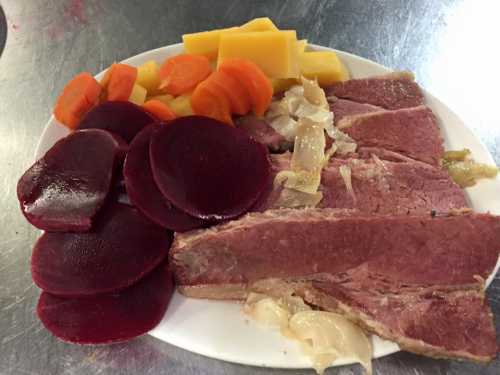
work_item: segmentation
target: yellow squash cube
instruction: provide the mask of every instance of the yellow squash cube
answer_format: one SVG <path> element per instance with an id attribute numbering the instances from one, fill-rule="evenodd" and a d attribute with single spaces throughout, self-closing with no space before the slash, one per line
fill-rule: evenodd
<path id="1" fill-rule="evenodd" d="M 278 29 L 272 21 L 272 20 L 267 17 L 263 17 L 261 18 L 256 18 L 246 23 L 241 26 L 241 30 L 245 32 L 249 32 L 270 31 L 278 31 Z"/>
<path id="2" fill-rule="evenodd" d="M 169 108 L 175 113 L 177 117 L 181 117 L 186 116 L 193 115 L 194 113 L 191 106 L 191 93 L 187 94 L 184 94 L 179 96 L 172 100 L 168 103 Z"/>
<path id="3" fill-rule="evenodd" d="M 141 86 L 147 90 L 149 94 L 157 92 L 160 83 L 159 74 L 159 67 L 156 61 L 152 60 L 146 62 L 137 68 L 137 78 L 136 82 Z"/>
<path id="4" fill-rule="evenodd" d="M 239 27 L 231 27 L 233 28 L 220 29 L 209 31 L 188 34 L 184 34 L 182 37 L 186 53 L 190 54 L 203 55 L 210 59 L 214 59 L 217 57 L 219 48 L 219 43 L 221 35 L 229 34 L 241 31 Z"/>
<path id="5" fill-rule="evenodd" d="M 145 101 L 147 93 L 146 89 L 140 85 L 136 83 L 133 87 L 132 91 L 129 97 L 129 101 L 137 105 L 141 106 Z"/>
<path id="6" fill-rule="evenodd" d="M 299 84 L 298 80 L 294 78 L 288 78 L 286 79 L 271 79 L 271 83 L 273 88 L 273 92 L 274 94 L 286 91 L 293 86 Z"/>
<path id="7" fill-rule="evenodd" d="M 299 55 L 305 52 L 305 50 L 307 46 L 307 41 L 306 39 L 302 39 L 297 41 L 297 47 Z"/>
<path id="8" fill-rule="evenodd" d="M 270 31 L 238 33 L 228 33 L 221 35 L 220 42 L 218 60 L 219 65 L 226 59 L 233 58 L 243 58 L 251 61 L 258 65 L 269 78 L 298 78 L 299 74 L 297 40 L 295 31 L 290 30 L 288 31 Z"/>
<path id="9" fill-rule="evenodd" d="M 305 52 L 300 55 L 300 69 L 303 76 L 309 79 L 317 79 L 320 86 L 330 85 L 335 82 L 342 81 L 348 79 L 348 72 L 334 51 L 313 51 L 311 52 Z"/>

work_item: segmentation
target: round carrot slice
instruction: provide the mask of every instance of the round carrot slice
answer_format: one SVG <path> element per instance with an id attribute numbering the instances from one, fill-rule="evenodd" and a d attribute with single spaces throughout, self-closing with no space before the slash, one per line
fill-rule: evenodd
<path id="1" fill-rule="evenodd" d="M 254 112 L 258 116 L 262 116 L 271 103 L 273 92 L 272 86 L 269 79 L 267 77 L 257 65 L 251 61 L 239 58 L 237 58 L 224 60 L 219 67 L 219 70 L 227 73 L 243 84 L 250 96 Z"/>
<path id="2" fill-rule="evenodd" d="M 143 104 L 143 108 L 148 112 L 156 117 L 160 120 L 164 121 L 168 121 L 172 120 L 177 117 L 174 112 L 168 107 L 168 105 L 156 99 L 152 99 L 147 101 Z"/>
<path id="3" fill-rule="evenodd" d="M 217 86 L 219 90 L 223 92 L 230 102 L 231 112 L 240 115 L 247 114 L 251 108 L 251 102 L 250 97 L 245 87 L 242 83 L 237 80 L 231 75 L 221 70 L 215 72 L 208 78 L 214 86 Z"/>
<path id="4" fill-rule="evenodd" d="M 196 87 L 191 98 L 191 105 L 195 114 L 209 117 L 230 125 L 234 125 L 231 116 L 231 110 L 230 103 L 224 92 L 216 85 L 209 80 L 205 80 Z"/>
<path id="5" fill-rule="evenodd" d="M 199 83 L 209 76 L 211 69 L 209 60 L 203 56 L 182 54 L 169 58 L 164 62 L 159 71 L 160 81 L 160 89 L 165 92 L 177 96 L 192 90 Z"/>
<path id="6" fill-rule="evenodd" d="M 133 87 L 137 77 L 137 68 L 124 64 L 118 63 L 114 63 L 110 68 L 111 71 L 109 76 L 109 80 L 107 83 L 107 100 L 112 101 L 127 101 L 132 93 Z"/>

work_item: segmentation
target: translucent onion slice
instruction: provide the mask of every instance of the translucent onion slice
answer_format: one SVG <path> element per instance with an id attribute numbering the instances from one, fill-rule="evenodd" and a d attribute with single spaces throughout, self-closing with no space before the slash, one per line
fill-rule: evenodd
<path id="1" fill-rule="evenodd" d="M 339 171 L 345 185 L 347 191 L 352 198 L 355 203 L 356 201 L 356 196 L 352 186 L 352 182 L 351 169 L 348 165 L 342 165 L 339 167 Z"/>

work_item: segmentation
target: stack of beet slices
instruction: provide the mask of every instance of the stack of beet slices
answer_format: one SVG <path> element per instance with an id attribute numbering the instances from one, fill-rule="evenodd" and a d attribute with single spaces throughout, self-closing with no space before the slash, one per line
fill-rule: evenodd
<path id="1" fill-rule="evenodd" d="M 173 279 L 166 259 L 175 231 L 185 231 L 206 226 L 242 215 L 254 205 L 270 183 L 270 166 L 266 148 L 250 138 L 241 131 L 205 117 L 194 116 L 177 119 L 167 124 L 158 122 L 139 107 L 127 102 L 107 102 L 91 110 L 82 121 L 78 130 L 58 142 L 20 178 L 17 191 L 23 213 L 31 224 L 46 231 L 38 240 L 33 250 L 31 265 L 33 281 L 43 290 L 36 310 L 44 325 L 56 336 L 67 341 L 84 344 L 109 343 L 131 339 L 154 328 L 163 317 L 174 289 Z M 124 180 L 129 204 L 122 203 L 116 191 L 117 183 Z"/>

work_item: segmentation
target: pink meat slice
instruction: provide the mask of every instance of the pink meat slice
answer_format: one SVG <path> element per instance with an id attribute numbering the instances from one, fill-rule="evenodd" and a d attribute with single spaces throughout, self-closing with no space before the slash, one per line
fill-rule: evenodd
<path id="1" fill-rule="evenodd" d="M 131 203 L 140 210 L 143 214 L 156 223 L 161 226 L 176 231 L 185 231 L 200 227 L 205 223 L 203 220 L 195 218 L 174 207 L 171 202 L 166 199 L 159 190 L 154 180 L 151 169 L 149 153 L 150 138 L 155 130 L 155 125 L 150 125 L 139 132 L 132 142 L 124 164 L 123 172 L 125 180 L 126 190 Z M 156 127 L 165 125 L 160 123 Z"/>
<path id="2" fill-rule="evenodd" d="M 81 344 L 104 344 L 125 341 L 143 334 L 151 330 L 160 322 L 164 315 L 174 290 L 172 274 L 164 262 L 139 282 L 119 292 L 83 298 L 70 298 L 58 296 L 43 292 L 40 297 L 37 307 L 37 313 L 44 326 L 57 337 L 65 341 Z"/>
<path id="3" fill-rule="evenodd" d="M 435 115 L 428 107 L 420 106 L 412 108 L 393 111 L 374 112 L 346 117 L 338 122 L 337 127 L 353 138 L 357 143 L 359 147 L 375 147 L 397 152 L 414 159 L 437 166 L 444 154 L 443 141 Z"/>
<path id="4" fill-rule="evenodd" d="M 36 241 L 31 260 L 31 269 L 33 280 L 41 289 L 52 294 L 64 296 L 88 296 L 120 290 L 133 284 L 150 272 L 167 256 L 173 237 L 172 232 L 162 228 L 152 222 L 131 206 L 119 203 L 110 203 L 105 206 L 90 231 L 83 233 L 46 232 Z"/>
<path id="5" fill-rule="evenodd" d="M 17 187 L 17 194 L 23 214 L 31 224 L 41 229 L 51 231 L 86 231 L 91 228 L 93 219 L 104 203 L 112 184 L 115 170 L 120 166 L 127 148 L 126 143 L 119 137 L 107 131 L 96 129 L 90 129 L 75 132 L 60 140 L 39 160 L 28 169 L 19 180 Z"/>
<path id="6" fill-rule="evenodd" d="M 415 82 L 412 74 L 408 72 L 395 72 L 388 74 L 379 76 L 360 79 L 353 79 L 333 84 L 325 89 L 328 96 L 335 96 L 339 98 L 352 100 L 356 102 L 374 105 L 387 109 L 398 109 L 414 107 L 424 104 L 424 97 L 419 85 Z"/>
<path id="7" fill-rule="evenodd" d="M 380 107 L 368 104 L 359 103 L 357 102 L 345 99 L 335 99 L 329 103 L 330 109 L 334 114 L 334 122 L 335 126 L 342 118 L 349 116 L 379 111 L 383 111 L 384 109 Z"/>

